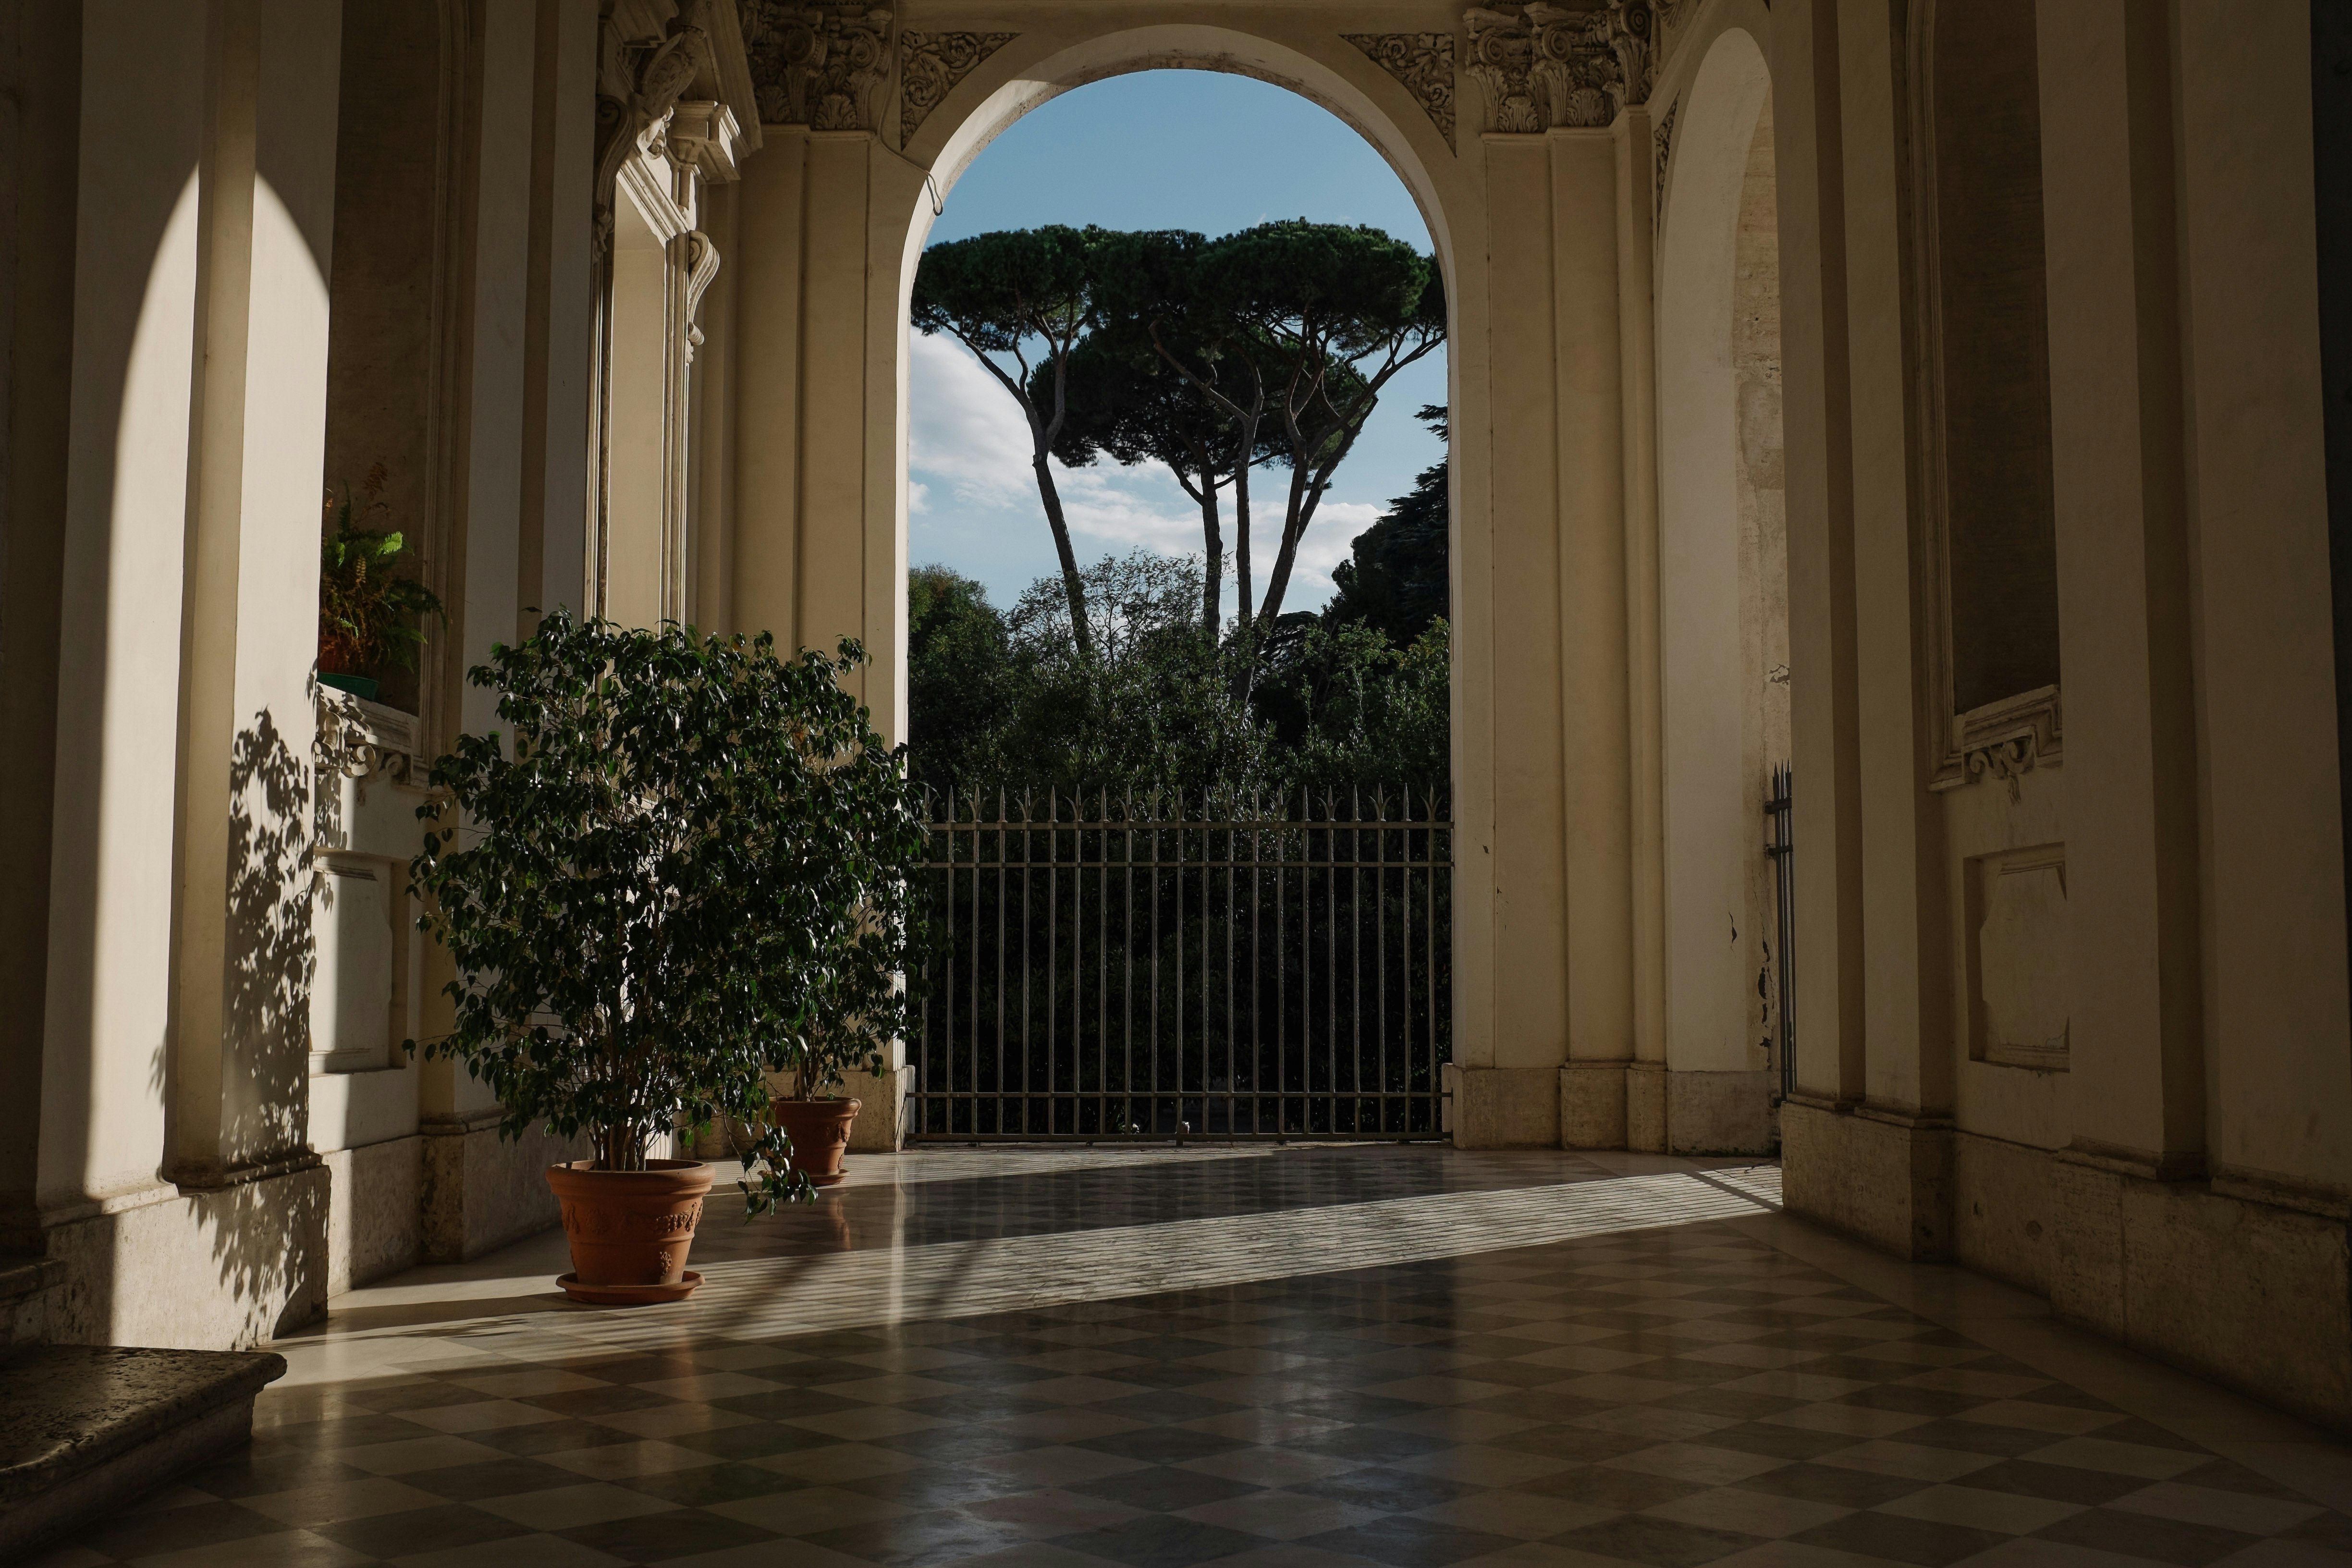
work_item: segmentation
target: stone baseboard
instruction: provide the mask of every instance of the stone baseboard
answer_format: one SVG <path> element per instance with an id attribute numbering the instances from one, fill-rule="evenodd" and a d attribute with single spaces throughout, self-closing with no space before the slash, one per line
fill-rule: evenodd
<path id="1" fill-rule="evenodd" d="M 1791 1100 L 1780 1108 L 1785 1207 L 1853 1234 L 1912 1261 L 1941 1261 L 1951 1256 L 1952 1131 L 1948 1127 L 1916 1124 Z"/>
<path id="2" fill-rule="evenodd" d="M 1560 1146 L 1570 1149 L 1621 1150 L 1627 1147 L 1627 1079 L 1631 1064 L 1625 1061 L 1570 1061 L 1559 1069 Z"/>
<path id="3" fill-rule="evenodd" d="M 1629 1151 L 1661 1153 L 1668 1150 L 1669 1121 L 1669 1100 L 1665 1081 L 1667 1076 L 1663 1062 L 1638 1061 L 1629 1064 L 1626 1079 L 1626 1138 L 1622 1147 Z"/>
<path id="4" fill-rule="evenodd" d="M 1710 1155 L 1768 1154 L 1779 1148 L 1780 1133 L 1773 1100 L 1778 1075 L 1766 1071 L 1669 1071 L 1664 1074 L 1666 1101 L 1666 1142 L 1669 1152 Z"/>
<path id="5" fill-rule="evenodd" d="M 2352 1432 L 2352 1251 L 2345 1221 L 2211 1191 L 2205 1182 L 2162 1182 L 2102 1169 L 2061 1153 L 2044 1154 L 2052 1223 L 2047 1228 L 2049 1298 L 2059 1315 L 2143 1352 L 2257 1395 L 2336 1431 Z"/>
<path id="6" fill-rule="evenodd" d="M 914 1087 L 917 1069 L 911 1063 L 874 1075 L 858 1069 L 845 1073 L 841 1092 L 861 1100 L 860 1112 L 852 1125 L 848 1152 L 898 1152 L 905 1144 L 908 1102 Z"/>
<path id="7" fill-rule="evenodd" d="M 591 1157 L 587 1140 L 568 1141 L 536 1132 L 514 1142 L 500 1139 L 495 1112 L 460 1121 L 427 1122 L 423 1129 L 422 1250 L 425 1262 L 466 1261 L 515 1240 L 556 1226 L 561 1211 L 544 1175 L 548 1164 Z"/>
<path id="8" fill-rule="evenodd" d="M 65 1273 L 62 1264 L 47 1258 L 0 1258 L 0 1353 L 13 1346 L 47 1342 L 51 1338 L 49 1303 Z"/>
<path id="9" fill-rule="evenodd" d="M 330 1178 L 330 1207 L 326 1230 L 327 1288 L 331 1296 L 411 1266 L 422 1259 L 425 1140 L 418 1134 L 325 1154 L 322 1159 Z"/>
<path id="10" fill-rule="evenodd" d="M 155 1188 L 145 1199 L 46 1227 L 45 1252 L 63 1268 L 63 1280 L 51 1290 L 47 1312 L 49 1339 L 63 1344 L 128 1344 L 197 1350 L 251 1347 L 317 1320 L 325 1311 L 331 1175 L 323 1164 L 310 1165 L 218 1189 Z"/>
<path id="11" fill-rule="evenodd" d="M 1551 1066 L 1527 1068 L 1478 1067 L 1450 1063 L 1444 1069 L 1447 1093 L 1444 1125 L 1457 1149 L 1559 1148 L 1560 1144 L 1560 1069 Z"/>
<path id="12" fill-rule="evenodd" d="M 1946 1258 L 2046 1297 L 2058 1317 L 2339 1432 L 2352 1433 L 2352 1239 L 2343 1216 L 2273 1203 L 2199 1180 L 2159 1181 L 2096 1159 L 1949 1130 L 1912 1127 L 1805 1102 L 1782 1107 L 1784 1198 L 1787 1209 L 1857 1235 L 1895 1254 L 1923 1261 Z"/>

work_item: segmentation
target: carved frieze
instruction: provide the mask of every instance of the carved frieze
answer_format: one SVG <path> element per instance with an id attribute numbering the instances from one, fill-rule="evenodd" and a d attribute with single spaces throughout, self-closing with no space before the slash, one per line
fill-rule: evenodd
<path id="1" fill-rule="evenodd" d="M 1952 718 L 1948 748 L 1928 784 L 1931 789 L 1943 790 L 1994 780 L 2005 784 L 2011 802 L 2021 800 L 2021 777 L 2039 767 L 2058 766 L 2063 759 L 2063 706 L 2057 687 L 2042 687 Z"/>
<path id="2" fill-rule="evenodd" d="M 1669 106 L 1660 118 L 1654 132 L 1654 198 L 1655 207 L 1654 219 L 1662 223 L 1675 123 L 1679 106 L 1678 101 Z"/>
<path id="3" fill-rule="evenodd" d="M 1658 20 L 1654 0 L 1610 0 L 1602 8 L 1574 10 L 1538 0 L 1521 4 L 1471 6 L 1465 13 L 1469 41 L 1466 67 L 1486 91 L 1494 132 L 1527 133 L 1564 127 L 1605 128 L 1626 105 L 1645 102 L 1655 77 Z"/>
<path id="4" fill-rule="evenodd" d="M 2036 738 L 2029 732 L 1972 748 L 1964 753 L 1964 765 L 1967 782 L 1973 783 L 1989 776 L 2005 783 L 2012 803 L 2021 800 L 2021 776 L 2034 768 L 2039 759 Z"/>
<path id="5" fill-rule="evenodd" d="M 1454 88 L 1455 64 L 1454 35 L 1444 33 L 1407 33 L 1403 34 L 1349 34 L 1342 37 L 1401 83 L 1422 107 L 1451 147 L 1455 143 Z"/>
<path id="6" fill-rule="evenodd" d="M 900 34 L 900 146 L 905 146 L 926 118 L 958 83 L 999 48 L 1018 36 L 1013 33 L 938 32 L 908 30 Z"/>
<path id="7" fill-rule="evenodd" d="M 881 90 L 890 72 L 893 12 L 853 0 L 746 0 L 740 16 L 761 123 L 807 126 L 814 130 L 878 130 Z"/>

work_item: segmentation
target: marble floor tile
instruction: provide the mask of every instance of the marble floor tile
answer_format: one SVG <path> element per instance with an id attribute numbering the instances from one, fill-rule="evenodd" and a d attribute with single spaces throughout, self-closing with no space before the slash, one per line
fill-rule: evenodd
<path id="1" fill-rule="evenodd" d="M 47 1553 L 37 1568 L 401 1564 L 401 1568 L 914 1568 L 929 1563 L 1337 1568 L 1433 1563 L 1556 1568 L 1864 1568 L 1884 1563 L 2028 1568 L 2352 1568 L 2352 1451 L 2278 1415 L 2054 1322 L 2042 1302 L 1954 1269 L 1903 1265 L 1779 1214 L 1777 1169 L 1755 1163 L 1369 1145 L 1352 1148 L 929 1150 L 853 1159 L 851 1179 L 810 1207 L 755 1224 L 705 1224 L 694 1257 L 708 1283 L 686 1302 L 639 1310 L 581 1308 L 551 1289 L 565 1262 L 560 1234 L 467 1265 L 421 1269 L 338 1297 L 327 1322 L 280 1342 L 293 1370 L 260 1398 L 253 1443 Z"/>

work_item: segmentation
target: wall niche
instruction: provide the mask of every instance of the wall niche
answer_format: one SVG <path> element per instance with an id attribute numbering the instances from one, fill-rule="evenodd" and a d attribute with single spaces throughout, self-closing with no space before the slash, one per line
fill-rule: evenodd
<path id="1" fill-rule="evenodd" d="M 2066 877 L 2063 845 L 2052 844 L 1971 858 L 1967 863 L 1967 954 L 1970 1059 L 2046 1071 L 2066 1071 L 2069 1060 L 2070 1009 L 2067 984 L 2068 932 Z"/>

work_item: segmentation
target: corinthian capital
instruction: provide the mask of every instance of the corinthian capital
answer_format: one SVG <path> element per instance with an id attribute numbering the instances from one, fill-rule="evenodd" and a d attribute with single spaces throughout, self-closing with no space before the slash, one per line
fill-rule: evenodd
<path id="1" fill-rule="evenodd" d="M 883 88 L 890 74 L 893 12 L 856 0 L 744 0 L 740 23 L 762 123 L 805 125 L 815 130 L 877 130 Z"/>

